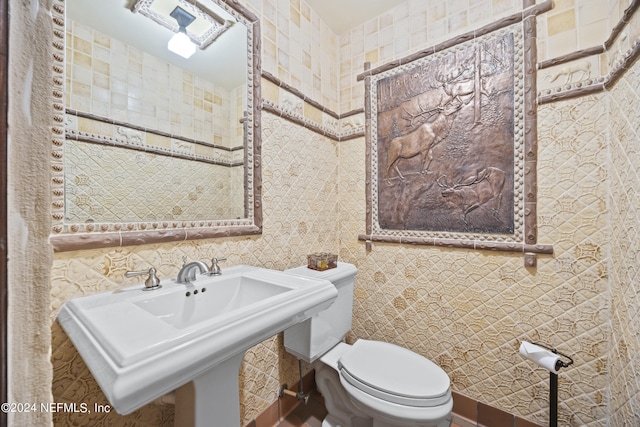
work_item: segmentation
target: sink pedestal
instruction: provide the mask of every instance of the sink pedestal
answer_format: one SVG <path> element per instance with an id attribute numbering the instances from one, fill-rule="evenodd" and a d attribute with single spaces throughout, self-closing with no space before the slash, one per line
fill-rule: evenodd
<path id="1" fill-rule="evenodd" d="M 221 427 L 240 427 L 241 423 L 240 419 L 239 388 L 238 379 L 240 366 L 245 352 L 241 352 L 205 372 L 190 382 L 176 389 L 175 426 L 196 427 L 209 427 L 213 425 Z"/>

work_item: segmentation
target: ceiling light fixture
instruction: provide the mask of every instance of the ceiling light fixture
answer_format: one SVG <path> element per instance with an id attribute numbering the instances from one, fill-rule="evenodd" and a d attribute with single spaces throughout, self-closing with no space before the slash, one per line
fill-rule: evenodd
<path id="1" fill-rule="evenodd" d="M 168 49 L 173 52 L 185 58 L 188 58 L 194 54 L 196 50 L 196 45 L 194 44 L 186 33 L 186 27 L 194 21 L 195 17 L 177 5 L 174 10 L 170 14 L 177 22 L 179 27 L 178 32 L 168 41 Z"/>

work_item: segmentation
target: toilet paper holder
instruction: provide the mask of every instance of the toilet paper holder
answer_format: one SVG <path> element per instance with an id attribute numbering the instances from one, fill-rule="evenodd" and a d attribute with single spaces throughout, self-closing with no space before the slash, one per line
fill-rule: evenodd
<path id="1" fill-rule="evenodd" d="M 574 360 L 569 356 L 565 354 L 560 352 L 556 349 L 548 346 L 547 345 L 535 342 L 532 342 L 532 344 L 536 345 L 552 352 L 553 353 L 558 355 L 569 360 L 566 362 L 560 359 L 556 361 L 556 371 L 557 371 L 561 368 L 565 368 L 573 364 Z"/>
<path id="2" fill-rule="evenodd" d="M 569 356 L 560 352 L 556 349 L 540 343 L 533 342 L 532 344 L 549 351 L 552 353 L 568 360 L 567 362 L 559 358 L 555 361 L 554 372 L 550 370 L 549 379 L 550 377 L 549 398 L 550 403 L 549 426 L 552 427 L 557 427 L 558 415 L 558 377 L 557 372 L 561 368 L 565 368 L 573 364 L 574 360 Z M 549 369 L 551 367 L 547 366 L 545 367 Z M 544 367 L 543 365 L 539 365 Z"/>

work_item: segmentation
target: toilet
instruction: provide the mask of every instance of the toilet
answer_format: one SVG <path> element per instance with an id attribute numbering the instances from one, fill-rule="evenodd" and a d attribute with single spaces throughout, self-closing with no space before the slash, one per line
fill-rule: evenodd
<path id="1" fill-rule="evenodd" d="M 302 323 L 285 330 L 284 343 L 286 351 L 314 365 L 317 388 L 323 396 L 328 413 L 321 426 L 326 427 L 449 427 L 453 402 L 448 374 L 432 361 L 405 348 L 389 343 L 361 339 L 350 345 L 342 341 L 351 327 L 354 284 L 357 269 L 353 264 L 338 262 L 338 267 L 323 271 L 312 270 L 304 266 L 286 270 L 287 273 L 328 280 L 336 286 L 338 293 L 336 301 L 328 308 Z"/>

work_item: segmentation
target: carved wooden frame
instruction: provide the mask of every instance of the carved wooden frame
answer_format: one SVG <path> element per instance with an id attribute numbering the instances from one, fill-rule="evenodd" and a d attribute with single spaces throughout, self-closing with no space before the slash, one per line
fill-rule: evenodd
<path id="1" fill-rule="evenodd" d="M 251 189 L 245 197 L 249 217 L 242 219 L 175 221 L 81 223 L 69 223 L 64 220 L 64 192 L 63 149 L 65 138 L 65 5 L 65 0 L 54 0 L 52 7 L 53 46 L 52 57 L 52 123 L 51 127 L 52 231 L 49 239 L 54 251 L 65 251 L 112 247 L 224 237 L 261 234 L 263 221 L 262 202 L 261 139 L 261 53 L 260 22 L 258 17 L 236 0 L 220 0 L 220 5 L 248 28 L 248 57 L 253 61 L 247 72 L 248 82 L 247 96 L 252 107 L 247 113 L 246 134 L 252 144 L 246 150 L 247 165 L 246 180 Z"/>
<path id="2" fill-rule="evenodd" d="M 367 203 L 366 234 L 359 235 L 359 240 L 367 241 L 367 249 L 371 249 L 371 241 L 478 249 L 524 253 L 526 267 L 536 267 L 536 254 L 550 254 L 554 252 L 551 245 L 537 244 L 537 112 L 536 67 L 537 61 L 536 38 L 536 16 L 551 9 L 553 3 L 549 1 L 536 5 L 533 0 L 525 0 L 522 13 L 512 15 L 474 31 L 469 32 L 396 61 L 371 69 L 365 64 L 365 72 L 357 77 L 365 82 L 366 157 L 367 167 L 366 195 Z M 436 232 L 413 230 L 391 230 L 380 227 L 378 220 L 377 188 L 378 184 L 377 161 L 377 133 L 376 117 L 373 113 L 377 102 L 374 85 L 385 72 L 402 68 L 432 55 L 437 55 L 498 31 L 508 31 L 510 27 L 514 34 L 520 34 L 520 53 L 516 50 L 515 55 L 522 55 L 522 67 L 519 77 L 516 70 L 516 79 L 520 78 L 523 114 L 516 126 L 522 134 L 521 148 L 515 152 L 514 166 L 518 169 L 514 173 L 514 197 L 518 206 L 514 208 L 514 223 L 518 225 L 512 234 L 505 235 L 476 233 Z"/>

